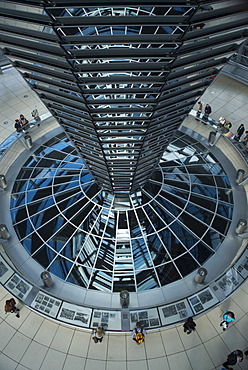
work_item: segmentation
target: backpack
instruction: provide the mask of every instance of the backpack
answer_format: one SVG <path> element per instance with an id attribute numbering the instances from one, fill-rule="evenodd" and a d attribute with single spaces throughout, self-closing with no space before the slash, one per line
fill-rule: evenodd
<path id="1" fill-rule="evenodd" d="M 232 353 L 230 354 L 229 354 L 227 358 L 229 366 L 230 365 L 235 365 L 237 362 L 237 354 L 233 353 Z"/>
<path id="2" fill-rule="evenodd" d="M 234 351 L 228 355 L 228 358 L 227 358 L 230 365 L 235 365 L 237 362 L 237 356 L 241 357 L 241 359 L 240 363 L 243 359 L 243 352 L 239 350 L 236 350 Z"/>
<path id="3" fill-rule="evenodd" d="M 235 318 L 235 314 L 231 311 L 227 311 L 226 314 L 229 315 L 230 314 L 234 320 Z"/>
<path id="4" fill-rule="evenodd" d="M 241 350 L 237 350 L 232 352 L 234 353 L 241 358 L 240 362 L 244 361 L 243 360 L 243 352 Z"/>
<path id="5" fill-rule="evenodd" d="M 141 327 L 141 332 L 138 332 L 136 328 L 135 329 L 136 335 L 135 340 L 136 338 L 137 343 L 141 343 L 144 342 L 144 334 L 142 333 L 142 329 Z"/>

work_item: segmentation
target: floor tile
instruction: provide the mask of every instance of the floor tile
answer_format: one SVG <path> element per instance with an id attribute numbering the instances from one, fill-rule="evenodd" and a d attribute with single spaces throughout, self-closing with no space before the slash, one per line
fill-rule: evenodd
<path id="1" fill-rule="evenodd" d="M 183 328 L 183 327 L 179 328 L 178 327 L 179 334 L 181 338 L 183 345 L 186 350 L 190 348 L 192 348 L 198 346 L 200 343 L 201 345 L 201 340 L 198 334 L 197 330 L 196 330 L 190 334 L 184 333 Z"/>
<path id="2" fill-rule="evenodd" d="M 147 361 L 148 365 L 148 369 L 151 370 L 160 370 L 165 369 L 165 370 L 169 369 L 169 365 L 168 362 L 167 357 L 160 357 L 162 358 L 158 358 L 148 359 Z"/>
<path id="3" fill-rule="evenodd" d="M 221 331 L 220 324 L 221 320 L 220 316 L 223 312 L 223 308 L 222 310 L 219 306 L 211 310 L 207 313 L 207 316 L 210 321 L 218 333 L 222 332 Z"/>
<path id="4" fill-rule="evenodd" d="M 51 343 L 58 328 L 58 324 L 56 324 L 47 319 L 43 321 L 36 334 L 34 337 L 34 340 L 37 341 L 37 342 L 47 346 L 50 346 Z"/>
<path id="5" fill-rule="evenodd" d="M 49 349 L 40 368 L 40 370 L 57 369 L 63 369 L 63 366 L 65 362 L 66 356 L 67 355 L 63 353 L 52 349 Z"/>
<path id="6" fill-rule="evenodd" d="M 161 335 L 165 349 L 165 351 L 167 355 L 171 355 L 171 354 L 183 351 L 184 349 L 181 338 L 180 337 L 176 328 L 172 328 L 167 330 L 161 331 Z"/>
<path id="7" fill-rule="evenodd" d="M 89 359 L 89 357 L 86 361 L 84 370 L 92 370 L 101 369 L 105 369 L 105 361 L 97 360 L 93 359 Z"/>
<path id="8" fill-rule="evenodd" d="M 0 351 L 2 351 L 4 349 L 11 339 L 15 334 L 16 330 L 7 323 L 3 321 L 1 324 L 1 328 L 0 343 Z"/>
<path id="9" fill-rule="evenodd" d="M 62 370 L 70 370 L 74 369 L 75 370 L 80 369 L 84 369 L 85 363 L 86 362 L 85 358 L 79 357 L 77 356 L 67 355 L 63 366 Z"/>
<path id="10" fill-rule="evenodd" d="M 238 330 L 235 325 L 231 326 L 230 326 L 226 331 L 221 334 L 222 339 L 225 343 L 229 349 L 231 351 L 238 348 L 238 349 L 242 349 L 241 350 L 247 346 L 247 342 L 244 337 Z"/>
<path id="11" fill-rule="evenodd" d="M 211 339 L 219 334 L 215 327 L 212 324 L 207 315 L 202 315 L 202 316 L 196 319 L 195 321 L 197 325 L 196 327 L 197 331 L 198 334 L 202 342 L 204 342 Z"/>
<path id="12" fill-rule="evenodd" d="M 135 341 L 132 340 L 131 335 L 129 339 L 129 337 L 127 337 L 127 361 L 131 361 L 142 360 L 146 357 L 145 352 L 145 345 L 146 344 L 142 343 L 138 345 Z"/>
<path id="13" fill-rule="evenodd" d="M 41 325 L 44 320 L 45 319 L 41 316 L 31 311 L 29 311 L 29 314 L 22 323 L 19 329 L 20 332 L 25 335 L 29 337 L 29 338 L 33 338 L 37 332 Z"/>
<path id="14" fill-rule="evenodd" d="M 16 368 L 14 369 L 17 370 L 30 370 L 30 368 L 28 368 L 22 365 L 18 364 Z"/>
<path id="15" fill-rule="evenodd" d="M 108 361 L 106 364 L 106 370 L 127 370 L 127 365 L 126 361 Z"/>
<path id="16" fill-rule="evenodd" d="M 32 341 L 21 359 L 20 364 L 24 366 L 33 370 L 39 370 L 42 363 L 47 353 L 48 349 L 48 347 L 42 345 L 34 341 Z"/>
<path id="17" fill-rule="evenodd" d="M 148 370 L 147 361 L 145 360 L 136 360 L 134 361 L 127 361 L 127 370 L 134 370 L 132 369 L 139 370 Z"/>
<path id="18" fill-rule="evenodd" d="M 30 339 L 24 335 L 18 332 L 16 332 L 2 352 L 6 355 L 10 357 L 14 360 L 18 362 L 19 362 L 25 352 L 29 346 L 31 342 L 31 339 Z"/>
<path id="19" fill-rule="evenodd" d="M 234 323 L 235 327 L 246 340 L 247 342 L 247 348 L 248 346 L 248 330 L 246 330 L 247 328 L 248 317 L 246 314 L 245 316 L 236 322 Z"/>
<path id="20" fill-rule="evenodd" d="M 145 344 L 147 359 L 153 359 L 151 358 L 161 357 L 166 355 L 164 345 L 160 332 L 159 331 L 155 333 L 153 332 L 146 336 L 145 343 Z"/>
<path id="21" fill-rule="evenodd" d="M 242 284 L 241 289 L 242 290 L 246 292 L 248 295 L 248 279 L 246 282 Z"/>
<path id="22" fill-rule="evenodd" d="M 73 335 L 68 351 L 69 354 L 81 357 L 86 357 L 88 352 L 90 342 L 91 338 L 90 334 L 83 331 L 77 330 L 75 330 Z"/>
<path id="23" fill-rule="evenodd" d="M 126 360 L 126 337 L 123 335 L 109 335 L 108 345 L 107 360 L 124 361 Z"/>
<path id="24" fill-rule="evenodd" d="M 227 346 L 226 345 L 219 336 L 218 336 L 204 343 L 204 345 L 215 366 L 219 365 L 220 363 L 224 362 L 226 355 L 230 352 Z"/>
<path id="25" fill-rule="evenodd" d="M 175 354 L 174 354 L 167 357 L 170 369 L 171 370 L 177 370 L 181 369 L 186 370 L 195 370 L 197 369 L 193 369 L 191 365 L 185 352 L 180 352 Z"/>
<path id="26" fill-rule="evenodd" d="M 244 291 L 240 289 L 238 289 L 231 297 L 232 301 L 234 301 L 237 306 L 245 313 L 247 313 L 248 311 L 248 294 L 244 293 Z M 237 316 L 236 319 L 240 318 L 236 315 Z"/>
<path id="27" fill-rule="evenodd" d="M 2 353 L 0 353 L 0 366 L 1 370 L 15 370 L 18 364 L 17 362 L 16 362 L 11 358 Z"/>
<path id="28" fill-rule="evenodd" d="M 62 352 L 66 352 L 67 353 L 70 346 L 73 335 L 74 330 L 72 328 L 68 328 L 63 326 L 59 326 L 52 341 L 50 345 L 51 348 Z"/>
<path id="29" fill-rule="evenodd" d="M 207 370 L 211 369 L 214 365 L 208 353 L 203 344 L 196 347 L 187 350 L 187 355 L 193 369 L 197 369 L 199 366 L 200 363 L 200 370 Z"/>

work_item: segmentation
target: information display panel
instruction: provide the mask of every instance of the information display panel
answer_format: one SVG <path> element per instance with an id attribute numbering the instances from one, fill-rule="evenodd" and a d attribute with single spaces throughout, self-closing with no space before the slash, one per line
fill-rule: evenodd
<path id="1" fill-rule="evenodd" d="M 219 301 L 213 292 L 210 288 L 207 288 L 195 294 L 188 298 L 188 300 L 191 306 L 194 313 L 198 314 L 211 307 L 217 303 Z"/>
<path id="2" fill-rule="evenodd" d="M 0 283 L 4 284 L 14 273 L 14 270 L 10 268 L 10 267 L 4 259 L 0 256 Z"/>
<path id="3" fill-rule="evenodd" d="M 56 317 L 57 314 L 61 305 L 62 301 L 52 296 L 46 294 L 42 292 L 39 292 L 34 299 L 31 304 L 31 307 L 39 311 L 44 314 L 48 315 L 52 317 Z"/>
<path id="4" fill-rule="evenodd" d="M 149 328 L 151 329 L 160 326 L 160 321 L 158 313 L 157 308 L 152 308 L 150 309 L 142 310 L 130 311 L 130 329 L 134 328 L 137 322 L 140 322 L 143 327 L 148 329 Z"/>
<path id="5" fill-rule="evenodd" d="M 60 321 L 66 322 L 79 326 L 85 327 L 89 327 L 91 314 L 92 314 L 92 309 L 90 308 L 80 306 L 72 304 L 65 302 L 64 301 L 57 317 Z"/>
<path id="6" fill-rule="evenodd" d="M 183 320 L 188 317 L 193 315 L 192 314 L 192 309 L 191 309 L 189 304 L 186 299 L 185 300 L 179 301 L 172 304 L 165 305 L 158 308 L 160 315 L 162 325 L 166 325 Z"/>
<path id="7" fill-rule="evenodd" d="M 121 311 L 116 311 L 100 310 L 94 309 L 91 322 L 91 327 L 95 328 L 99 327 L 99 326 L 104 328 L 106 330 L 121 330 Z"/>
<path id="8" fill-rule="evenodd" d="M 231 268 L 219 279 L 215 282 L 219 289 L 220 288 L 226 297 L 231 294 L 234 290 L 236 290 L 243 280 L 243 279 L 237 271 L 236 269 L 232 268 Z"/>
<path id="9" fill-rule="evenodd" d="M 14 296 L 23 301 L 26 299 L 31 290 L 33 286 L 27 282 L 21 277 L 17 274 L 15 273 L 9 280 L 5 285 L 8 290 L 12 292 Z"/>

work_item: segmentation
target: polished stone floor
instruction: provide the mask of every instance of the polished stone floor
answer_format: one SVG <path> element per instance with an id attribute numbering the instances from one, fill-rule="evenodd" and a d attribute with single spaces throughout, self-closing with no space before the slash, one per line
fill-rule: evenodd
<path id="1" fill-rule="evenodd" d="M 52 370 L 56 369 L 71 370 L 83 369 L 90 370 L 98 368 L 106 370 L 163 370 L 212 370 L 221 368 L 221 364 L 226 358 L 227 354 L 236 349 L 246 349 L 248 345 L 248 332 L 247 328 L 248 320 L 247 310 L 248 306 L 248 281 L 228 299 L 218 307 L 195 319 L 197 331 L 188 335 L 183 332 L 182 324 L 172 326 L 159 330 L 149 331 L 143 344 L 137 345 L 132 339 L 130 334 L 119 334 L 106 333 L 102 343 L 95 344 L 91 338 L 90 332 L 82 329 L 75 329 L 56 323 L 41 316 L 25 307 L 21 308 L 20 319 L 16 318 L 14 314 L 4 314 L 3 310 L 0 311 L 0 369 L 5 370 L 23 369 L 42 370 Z M 222 311 L 228 309 L 236 313 L 236 322 L 224 332 L 220 326 L 220 315 Z M 0 290 L 1 306 L 4 307 L 4 302 L 10 296 L 2 287 Z M 248 366 L 248 360 L 244 359 L 241 364 L 235 365 L 235 369 L 247 370 Z"/>
<path id="2" fill-rule="evenodd" d="M 160 330 L 149 331 L 144 344 L 136 345 L 128 332 L 115 334 L 107 332 L 102 343 L 95 344 L 91 338 L 90 331 L 65 326 L 43 317 L 20 304 L 21 311 L 19 320 L 14 314 L 5 315 L 3 310 L 5 301 L 11 296 L 0 286 L 0 304 L 2 308 L 0 312 L 0 370 L 28 369 L 33 370 L 73 370 L 92 370 L 98 368 L 105 370 L 206 370 L 221 369 L 221 365 L 230 351 L 237 349 L 246 350 L 248 346 L 248 281 L 229 298 L 219 306 L 196 318 L 197 331 L 187 336 L 183 331 L 182 324 L 167 327 Z M 37 107 L 41 115 L 47 110 L 21 78 L 18 73 L 12 69 L 7 69 L 0 77 L 0 104 L 1 110 L 0 133 L 0 141 L 4 140 L 14 131 L 13 126 L 14 121 L 21 113 L 31 120 L 31 111 Z M 244 123 L 248 131 L 248 87 L 228 77 L 221 75 L 215 81 L 202 98 L 204 104 L 209 103 L 213 110 L 212 117 L 217 120 L 222 115 L 233 123 L 232 131 L 235 132 L 240 123 Z M 236 322 L 224 332 L 219 325 L 221 312 L 228 309 L 236 313 Z M 190 128 L 200 131 L 207 136 L 207 127 L 190 118 L 187 123 Z M 244 359 L 241 364 L 235 365 L 234 369 L 248 369 L 248 360 Z M 240 168 L 240 158 L 234 150 L 232 158 L 236 166 Z M 230 150 L 227 146 L 223 144 L 223 150 Z M 0 162 L 0 174 L 2 170 Z"/>

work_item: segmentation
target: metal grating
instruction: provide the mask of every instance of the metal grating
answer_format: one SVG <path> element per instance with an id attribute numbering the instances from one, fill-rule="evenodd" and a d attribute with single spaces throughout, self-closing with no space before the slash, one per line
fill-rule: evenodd
<path id="1" fill-rule="evenodd" d="M 132 193 L 143 187 L 151 176 L 165 150 L 185 117 L 227 60 L 238 48 L 241 41 L 247 37 L 247 1 L 146 1 L 125 1 L 125 7 L 118 1 L 40 1 L 3 1 L 0 10 L 0 21 L 1 43 L 4 52 L 17 68 L 57 119 L 98 184 L 108 191 L 122 197 L 128 193 Z"/>

